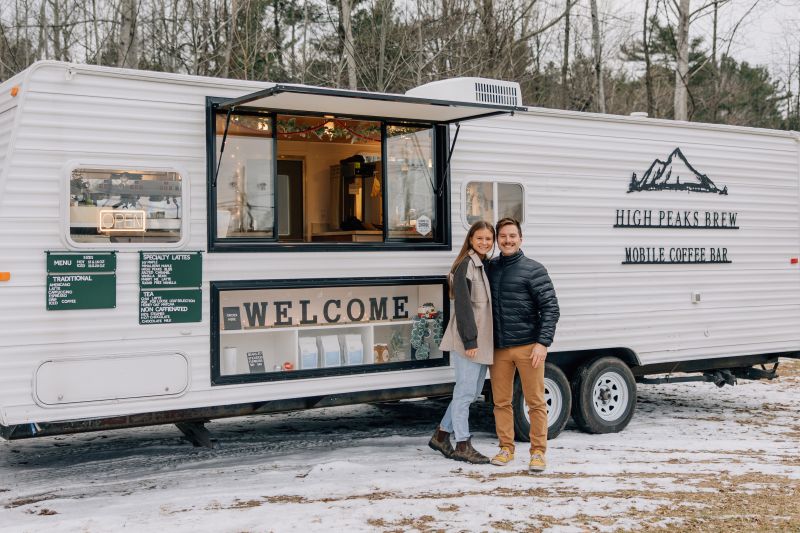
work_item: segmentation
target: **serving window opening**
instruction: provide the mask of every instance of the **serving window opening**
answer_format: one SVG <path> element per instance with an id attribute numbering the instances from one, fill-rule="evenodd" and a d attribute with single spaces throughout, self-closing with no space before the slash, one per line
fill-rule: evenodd
<path id="1" fill-rule="evenodd" d="M 446 127 L 427 124 L 408 124 L 320 115 L 233 112 L 228 120 L 227 113 L 219 111 L 214 114 L 214 135 L 219 168 L 215 173 L 216 183 L 212 188 L 216 211 L 215 243 L 230 247 L 282 245 L 314 247 L 325 244 L 336 247 L 347 245 L 358 246 L 371 243 L 414 243 L 443 244 L 447 233 L 440 227 L 444 209 L 442 177 L 436 161 L 446 143 Z M 220 157 L 224 136 L 225 146 Z"/>

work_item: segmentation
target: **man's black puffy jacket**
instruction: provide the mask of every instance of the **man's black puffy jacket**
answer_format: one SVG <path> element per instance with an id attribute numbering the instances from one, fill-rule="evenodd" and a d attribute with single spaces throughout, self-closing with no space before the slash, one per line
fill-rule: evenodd
<path id="1" fill-rule="evenodd" d="M 494 335 L 494 344 L 496 348 L 503 348 L 531 344 L 537 342 L 549 347 L 553 340 L 560 313 L 556 294 L 550 278 L 544 266 L 529 258 L 520 251 L 513 255 L 496 257 L 490 261 L 487 273 L 491 289 Z"/>

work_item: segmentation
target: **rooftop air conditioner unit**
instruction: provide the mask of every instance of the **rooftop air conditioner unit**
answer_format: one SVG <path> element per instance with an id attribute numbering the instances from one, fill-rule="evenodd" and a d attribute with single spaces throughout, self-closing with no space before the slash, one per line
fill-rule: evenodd
<path id="1" fill-rule="evenodd" d="M 492 79 L 471 77 L 461 77 L 431 82 L 409 90 L 405 94 L 409 96 L 464 102 L 522 107 L 520 83 Z"/>

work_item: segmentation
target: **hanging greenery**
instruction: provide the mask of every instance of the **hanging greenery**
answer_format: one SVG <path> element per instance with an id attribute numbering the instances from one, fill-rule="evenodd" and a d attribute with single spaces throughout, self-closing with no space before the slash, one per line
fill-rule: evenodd
<path id="1" fill-rule="evenodd" d="M 295 117 L 284 118 L 278 117 L 278 136 L 332 142 L 350 142 L 351 144 L 367 142 L 380 142 L 380 123 L 363 121 L 348 121 L 333 119 L 306 119 Z"/>

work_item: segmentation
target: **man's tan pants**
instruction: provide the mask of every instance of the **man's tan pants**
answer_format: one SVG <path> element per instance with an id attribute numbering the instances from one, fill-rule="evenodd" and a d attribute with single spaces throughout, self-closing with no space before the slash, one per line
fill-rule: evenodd
<path id="1" fill-rule="evenodd" d="M 512 404 L 515 369 L 519 372 L 523 391 L 530 419 L 530 453 L 545 453 L 547 445 L 547 409 L 544 396 L 544 362 L 537 368 L 532 367 L 530 356 L 534 344 L 527 345 L 496 349 L 494 353 L 494 363 L 490 368 L 496 430 L 500 445 L 514 451 L 514 421 Z"/>

